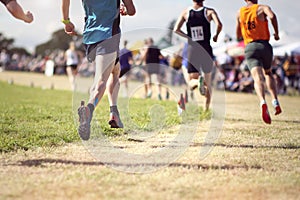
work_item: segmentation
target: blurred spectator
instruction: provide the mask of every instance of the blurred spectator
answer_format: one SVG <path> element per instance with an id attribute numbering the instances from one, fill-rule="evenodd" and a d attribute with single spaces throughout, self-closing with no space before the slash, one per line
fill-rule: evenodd
<path id="1" fill-rule="evenodd" d="M 283 68 L 285 72 L 286 78 L 286 83 L 287 87 L 296 88 L 297 86 L 297 77 L 296 77 L 298 70 L 298 66 L 296 62 L 295 61 L 294 56 L 287 56 L 283 64 Z"/>
<path id="2" fill-rule="evenodd" d="M 241 77 L 239 78 L 238 87 L 238 91 L 241 92 L 252 93 L 254 88 L 254 81 L 249 70 L 245 70 L 240 73 Z"/>
<path id="3" fill-rule="evenodd" d="M 8 67 L 10 60 L 10 59 L 9 55 L 5 49 L 3 49 L 0 54 L 0 68 L 1 66 L 3 71 L 4 70 Z"/>
<path id="4" fill-rule="evenodd" d="M 71 89 L 74 90 L 75 88 L 75 76 L 76 76 L 78 71 L 77 69 L 79 62 L 79 58 L 78 54 L 76 50 L 75 42 L 70 42 L 69 47 L 66 51 L 65 54 L 66 66 L 66 70 L 69 80 L 69 81 L 71 84 Z"/>
<path id="5" fill-rule="evenodd" d="M 133 63 L 133 56 L 132 52 L 128 49 L 127 50 L 127 45 L 128 41 L 126 39 L 123 44 L 124 45 L 122 49 L 120 50 L 119 54 L 119 58 L 121 71 L 119 77 L 120 77 L 120 81 L 121 85 L 123 83 L 125 87 L 124 93 L 125 94 L 123 95 L 128 97 L 129 93 L 128 83 L 128 79 L 130 74 L 131 67 Z"/>
<path id="6" fill-rule="evenodd" d="M 57 57 L 56 55 L 54 59 L 55 65 L 55 74 L 62 75 L 60 74 L 65 74 L 66 72 L 65 67 L 66 69 L 66 62 L 64 54 L 64 53 L 65 52 L 60 50 L 57 54 Z"/>

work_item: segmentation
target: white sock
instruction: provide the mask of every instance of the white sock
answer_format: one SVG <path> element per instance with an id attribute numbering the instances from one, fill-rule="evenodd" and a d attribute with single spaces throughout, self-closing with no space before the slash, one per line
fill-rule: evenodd
<path id="1" fill-rule="evenodd" d="M 189 86 L 190 88 L 194 88 L 198 86 L 199 80 L 197 79 L 191 79 L 189 82 Z"/>
<path id="2" fill-rule="evenodd" d="M 264 100 L 263 99 L 260 103 L 261 107 L 263 104 L 266 104 L 266 101 Z"/>
<path id="3" fill-rule="evenodd" d="M 272 105 L 275 107 L 279 105 L 279 101 L 277 99 L 273 99 L 272 101 Z"/>

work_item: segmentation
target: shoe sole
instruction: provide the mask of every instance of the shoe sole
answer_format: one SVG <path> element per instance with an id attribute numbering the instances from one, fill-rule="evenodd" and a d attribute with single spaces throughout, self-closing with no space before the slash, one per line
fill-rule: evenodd
<path id="1" fill-rule="evenodd" d="M 114 120 L 110 120 L 109 123 L 112 129 L 113 128 L 121 128 L 116 124 L 118 123 Z"/>
<path id="2" fill-rule="evenodd" d="M 81 106 L 78 110 L 79 120 L 80 126 L 79 124 L 78 133 L 81 139 L 86 140 L 88 140 L 90 137 L 90 131 L 89 116 L 88 118 L 89 112 L 88 107 Z"/>
<path id="3" fill-rule="evenodd" d="M 108 122 L 111 128 L 123 128 L 123 124 L 122 126 L 118 125 L 117 121 L 115 120 L 111 120 Z"/>
<path id="4" fill-rule="evenodd" d="M 123 128 L 124 127 L 122 123 L 117 123 L 119 122 L 115 119 L 119 119 L 119 118 L 113 115 L 110 121 L 108 122 L 111 128 Z"/>

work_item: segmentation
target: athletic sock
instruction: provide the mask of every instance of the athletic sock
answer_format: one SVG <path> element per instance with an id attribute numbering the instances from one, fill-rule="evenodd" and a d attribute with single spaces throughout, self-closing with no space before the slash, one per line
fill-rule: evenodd
<path id="1" fill-rule="evenodd" d="M 277 99 L 273 99 L 272 102 L 272 104 L 275 110 L 275 114 L 274 112 L 275 115 L 279 115 L 282 111 L 278 100 Z"/>
<path id="2" fill-rule="evenodd" d="M 267 101 L 263 100 L 260 102 L 260 106 L 263 106 L 261 105 L 266 104 L 266 102 Z"/>
<path id="3" fill-rule="evenodd" d="M 277 99 L 273 99 L 272 101 L 272 105 L 275 107 L 280 105 L 278 100 Z"/>
<path id="4" fill-rule="evenodd" d="M 94 109 L 95 108 L 93 104 L 90 103 L 86 106 L 89 108 L 90 112 L 90 120 L 92 118 Z"/>
<path id="5" fill-rule="evenodd" d="M 117 106 L 116 105 L 114 106 L 110 106 L 110 113 L 114 113 L 118 115 L 119 117 L 119 112 Z"/>

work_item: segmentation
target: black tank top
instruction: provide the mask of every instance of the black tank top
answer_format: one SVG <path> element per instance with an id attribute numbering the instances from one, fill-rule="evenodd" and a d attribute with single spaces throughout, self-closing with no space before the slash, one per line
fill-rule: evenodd
<path id="1" fill-rule="evenodd" d="M 161 55 L 160 50 L 157 46 L 150 46 L 148 49 L 146 57 L 146 62 L 147 64 L 152 63 L 159 63 L 160 60 L 159 57 Z"/>
<path id="2" fill-rule="evenodd" d="M 208 22 L 205 16 L 206 7 L 202 7 L 204 8 L 200 10 L 196 10 L 192 9 L 189 11 L 189 16 L 186 24 L 188 36 L 192 39 L 192 41 L 196 42 L 200 44 L 210 44 L 211 35 L 210 22 Z"/>

